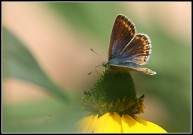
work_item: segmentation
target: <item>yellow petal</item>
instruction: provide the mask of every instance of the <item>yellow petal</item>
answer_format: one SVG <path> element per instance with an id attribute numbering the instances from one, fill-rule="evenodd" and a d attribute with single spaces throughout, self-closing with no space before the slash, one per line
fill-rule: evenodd
<path id="1" fill-rule="evenodd" d="M 146 131 L 146 127 L 131 117 L 132 116 L 127 115 L 123 115 L 121 119 L 122 128 L 122 132 L 125 133 L 144 133 Z"/>
<path id="2" fill-rule="evenodd" d="M 119 132 L 120 133 L 122 129 L 121 126 L 121 118 L 119 114 L 115 112 L 113 113 L 114 115 L 113 114 L 114 122 L 115 123 L 114 126 L 114 130 L 115 132 Z"/>
<path id="3" fill-rule="evenodd" d="M 112 113 L 107 113 L 98 118 L 98 114 L 96 114 L 90 115 L 84 118 L 79 122 L 81 131 L 86 132 L 106 133 L 122 133 L 120 132 L 127 133 L 167 133 L 164 129 L 157 125 L 153 123 L 140 118 L 136 116 L 124 115 L 123 114 L 121 118 L 120 115 L 118 113 L 114 112 Z"/>
<path id="4" fill-rule="evenodd" d="M 95 126 L 96 122 L 98 118 L 98 114 L 92 114 L 94 115 L 90 115 L 82 119 L 79 123 L 80 130 L 83 132 L 93 132 L 93 130 Z"/>
<path id="5" fill-rule="evenodd" d="M 95 118 L 92 118 L 87 130 L 87 132 L 93 132 L 93 130 L 97 121 L 98 117 L 98 114 L 93 117 Z"/>
<path id="6" fill-rule="evenodd" d="M 106 123 L 106 122 L 110 116 L 110 113 L 107 113 L 105 114 L 100 117 L 99 118 L 96 122 L 94 129 L 93 133 L 94 132 L 99 132 L 97 133 L 104 132 L 104 126 Z"/>
<path id="7" fill-rule="evenodd" d="M 157 125 L 151 122 L 145 120 L 136 116 L 134 116 L 135 119 L 142 124 L 146 126 L 146 129 L 148 133 L 167 133 L 164 129 Z"/>
<path id="8" fill-rule="evenodd" d="M 121 119 L 119 114 L 115 112 L 114 113 L 110 113 L 108 119 L 107 117 L 106 121 L 104 125 L 103 132 L 116 133 L 114 132 L 120 133 L 121 131 Z"/>

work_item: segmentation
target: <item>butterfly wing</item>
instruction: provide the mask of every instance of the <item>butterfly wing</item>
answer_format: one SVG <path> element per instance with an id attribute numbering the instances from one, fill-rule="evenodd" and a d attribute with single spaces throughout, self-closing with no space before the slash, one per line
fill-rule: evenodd
<path id="1" fill-rule="evenodd" d="M 127 44 L 122 50 L 119 56 L 119 59 L 120 57 L 121 61 L 126 62 L 132 62 L 140 65 L 144 65 L 148 62 L 151 52 L 151 42 L 149 37 L 145 34 L 136 34 L 135 36 L 130 43 Z"/>
<path id="2" fill-rule="evenodd" d="M 157 73 L 155 72 L 150 69 L 144 67 L 141 65 L 145 65 L 147 62 L 150 56 L 151 52 L 151 42 L 148 36 L 144 34 L 136 34 L 134 38 L 124 47 L 116 58 L 109 60 L 109 65 L 112 67 L 120 68 L 128 70 L 126 69 L 128 69 L 142 72 L 146 74 L 153 75 Z"/>
<path id="3" fill-rule="evenodd" d="M 109 59 L 108 63 L 111 67 L 122 68 L 128 70 L 128 69 L 142 72 L 146 74 L 153 75 L 157 73 L 149 69 L 141 66 L 146 64 L 150 56 L 151 52 L 151 42 L 148 36 L 144 34 L 136 34 L 136 30 L 134 24 L 126 17 L 122 15 L 118 15 L 115 21 L 112 32 L 111 37 L 109 49 Z"/>
<path id="4" fill-rule="evenodd" d="M 151 70 L 151 69 L 143 67 L 135 63 L 129 62 L 127 63 L 113 64 L 110 65 L 111 67 L 125 70 L 130 70 L 128 71 L 132 70 L 142 72 L 149 75 L 155 75 L 156 73 L 156 72 Z"/>
<path id="5" fill-rule="evenodd" d="M 111 36 L 109 50 L 109 60 L 118 56 L 123 49 L 131 40 L 134 36 L 136 32 L 134 24 L 125 16 L 123 15 L 118 15 L 116 18 L 112 31 Z"/>

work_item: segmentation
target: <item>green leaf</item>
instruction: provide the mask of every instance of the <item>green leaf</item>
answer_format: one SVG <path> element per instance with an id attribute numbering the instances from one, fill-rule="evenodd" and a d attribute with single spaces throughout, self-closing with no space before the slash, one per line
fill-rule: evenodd
<path id="1" fill-rule="evenodd" d="M 38 64 L 37 62 L 30 52 L 14 35 L 9 31 L 5 28 L 3 28 L 3 78 L 11 77 L 22 80 L 25 80 L 38 85 L 45 88 L 46 91 L 60 98 L 64 101 L 68 101 L 68 99 L 67 95 L 64 91 L 51 81 L 51 80 L 41 68 Z"/>
<path id="2" fill-rule="evenodd" d="M 69 104 L 65 105 L 62 103 L 56 100 L 52 99 L 44 99 L 42 100 L 37 102 L 33 102 L 25 104 L 9 105 L 5 105 L 1 108 L 3 108 L 2 131 L 5 133 L 19 132 L 24 133 L 39 132 L 43 133 L 48 132 L 54 133 L 52 132 L 76 132 L 77 130 L 76 124 L 83 115 L 80 110 L 81 110 L 78 100 L 75 100 L 75 102 L 70 102 Z"/>

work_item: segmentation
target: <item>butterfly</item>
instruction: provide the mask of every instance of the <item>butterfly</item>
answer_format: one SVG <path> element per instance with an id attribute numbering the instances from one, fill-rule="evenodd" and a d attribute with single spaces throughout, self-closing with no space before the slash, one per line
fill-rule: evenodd
<path id="1" fill-rule="evenodd" d="M 151 43 L 150 39 L 147 34 L 137 33 L 136 30 L 134 23 L 125 16 L 123 15 L 118 15 L 115 20 L 111 35 L 110 42 L 108 58 L 108 61 L 104 61 L 102 62 L 102 66 L 106 67 L 110 67 L 119 69 L 128 70 L 128 71 L 132 70 L 142 72 L 149 75 L 154 75 L 157 73 L 156 72 L 142 66 L 145 65 L 149 59 L 151 52 L 152 46 L 151 48 Z"/>

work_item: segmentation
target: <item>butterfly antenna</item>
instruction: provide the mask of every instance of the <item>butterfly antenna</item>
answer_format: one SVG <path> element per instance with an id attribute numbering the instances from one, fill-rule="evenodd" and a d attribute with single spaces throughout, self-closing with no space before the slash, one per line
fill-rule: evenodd
<path id="1" fill-rule="evenodd" d="M 92 51 L 100 57 L 101 57 L 98 53 L 91 48 L 90 50 Z"/>
<path id="2" fill-rule="evenodd" d="M 90 50 L 100 57 L 104 62 L 104 58 L 91 48 Z M 98 73 L 97 68 L 103 65 L 97 65 L 95 68 L 95 73 L 96 71 L 99 76 L 99 71 Z M 88 75 L 91 75 L 92 73 L 93 72 L 89 72 Z"/>
<path id="3" fill-rule="evenodd" d="M 88 75 L 92 74 L 92 72 L 89 72 Z"/>
<path id="4" fill-rule="evenodd" d="M 90 50 L 100 57 L 103 61 L 104 59 L 104 58 L 91 48 Z"/>

